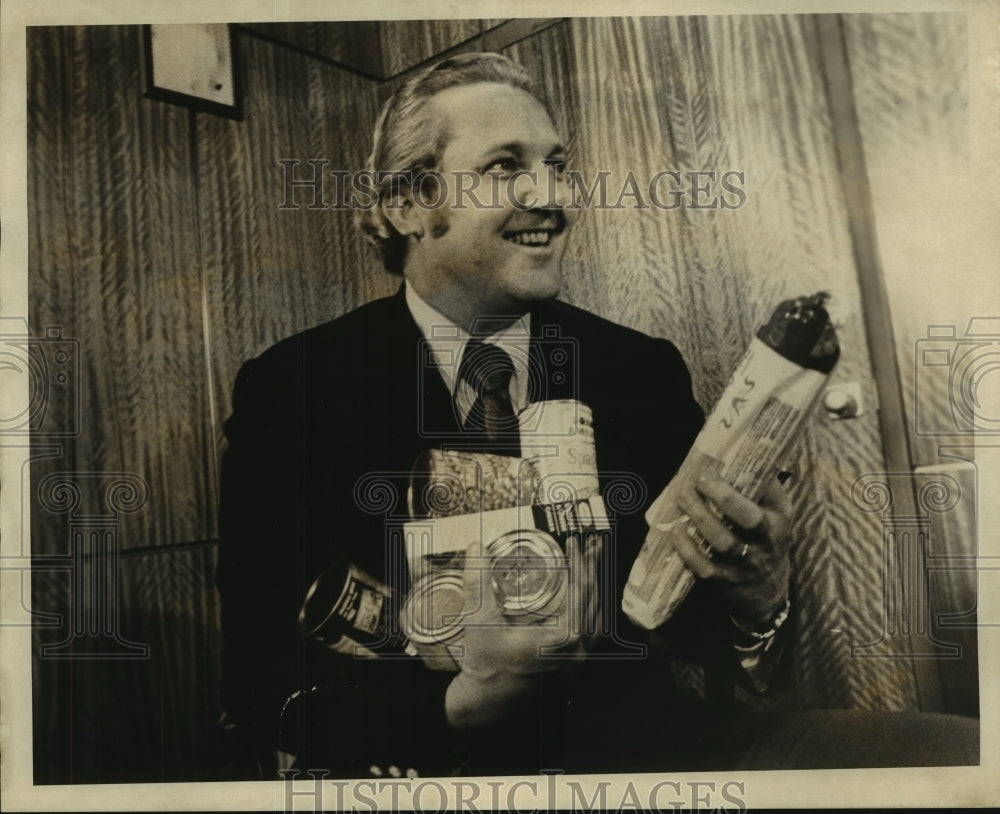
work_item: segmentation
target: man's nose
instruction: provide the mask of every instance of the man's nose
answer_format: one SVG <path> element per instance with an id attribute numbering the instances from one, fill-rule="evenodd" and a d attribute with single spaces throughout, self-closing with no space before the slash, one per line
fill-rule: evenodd
<path id="1" fill-rule="evenodd" d="M 569 180 L 560 168 L 551 164 L 541 162 L 529 170 L 519 174 L 514 183 L 514 204 L 520 208 L 529 209 L 539 208 L 550 209 L 565 209 L 572 201 L 572 194 Z"/>

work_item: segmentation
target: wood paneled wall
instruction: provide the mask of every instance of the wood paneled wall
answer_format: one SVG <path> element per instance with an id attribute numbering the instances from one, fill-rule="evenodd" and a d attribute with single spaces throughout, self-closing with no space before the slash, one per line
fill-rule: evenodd
<path id="1" fill-rule="evenodd" d="M 282 337 L 329 319 L 396 288 L 352 230 L 348 212 L 308 210 L 309 189 L 296 189 L 297 209 L 278 209 L 287 192 L 281 159 L 298 160 L 298 178 L 312 175 L 309 159 L 327 160 L 324 171 L 361 167 L 385 83 L 243 29 L 235 39 L 246 92 L 244 121 L 228 120 L 140 98 L 140 33 L 134 28 L 36 29 L 29 33 L 30 318 L 35 331 L 53 324 L 80 342 L 82 426 L 60 456 L 33 464 L 34 485 L 59 472 L 136 472 L 150 487 L 146 504 L 119 519 L 121 632 L 126 639 L 151 645 L 147 660 L 116 662 L 35 660 L 36 782 L 201 779 L 225 772 L 216 736 L 219 630 L 213 576 L 218 461 L 233 379 L 240 363 Z M 822 289 L 832 291 L 844 353 L 834 380 L 859 380 L 871 405 L 873 389 L 814 23 L 810 16 L 566 19 L 506 49 L 539 77 L 574 167 L 588 174 L 607 169 L 612 190 L 631 172 L 641 180 L 660 170 L 744 172 L 745 203 L 737 209 L 591 209 L 580 216 L 566 259 L 566 298 L 614 320 L 675 341 L 685 355 L 702 405 L 714 403 L 755 328 L 779 299 Z M 851 422 L 813 421 L 794 456 L 796 517 L 794 561 L 800 631 L 795 683 L 788 703 L 804 706 L 913 707 L 917 695 L 907 662 L 850 658 L 850 646 L 877 639 L 882 619 L 881 527 L 876 516 L 859 512 L 850 498 L 855 477 L 882 469 L 877 411 Z M 937 50 L 922 65 L 952 64 L 958 35 L 932 35 L 933 26 L 859 17 L 847 29 L 857 50 L 874 38 L 885 59 L 909 24 Z M 402 22 L 382 31 L 381 54 L 423 51 L 454 46 L 483 29 L 478 21 L 424 26 L 413 40 Z M 33 495 L 32 535 L 35 554 L 69 555 L 70 516 Z M 68 575 L 53 571 L 34 574 L 34 608 L 54 612 L 70 607 Z M 85 482 L 80 512 L 102 512 L 105 485 Z M 876 124 L 886 89 L 864 87 L 861 112 Z M 896 107 L 916 117 L 926 98 L 911 85 Z M 37 645 L 59 641 L 66 631 L 38 630 Z M 352 42 L 342 29 L 319 38 L 325 43 Z"/>
<path id="2" fill-rule="evenodd" d="M 342 64 L 375 79 L 388 79 L 399 76 L 412 68 L 456 47 L 479 50 L 483 43 L 477 41 L 481 35 L 507 22 L 503 19 L 489 20 L 396 20 L 360 21 L 345 25 L 325 23 L 247 23 L 243 27 L 275 40 L 293 46 L 300 52 Z"/>
<path id="3" fill-rule="evenodd" d="M 214 581 L 218 463 L 233 380 L 241 363 L 283 337 L 396 289 L 350 228 L 349 212 L 309 211 L 309 191 L 297 190 L 298 210 L 279 210 L 285 191 L 282 158 L 297 159 L 299 177 L 311 172 L 308 159 L 328 159 L 328 169 L 360 167 L 377 106 L 374 81 L 246 33 L 237 36 L 235 60 L 244 67 L 247 92 L 244 122 L 224 119 L 141 98 L 141 40 L 138 28 L 33 29 L 29 37 L 30 316 L 33 330 L 58 324 L 80 347 L 82 419 L 79 436 L 63 444 L 61 455 L 32 463 L 32 484 L 51 486 L 49 497 L 32 491 L 33 554 L 70 557 L 72 530 L 109 514 L 122 557 L 88 556 L 85 567 L 117 569 L 118 588 L 113 598 L 121 638 L 150 647 L 146 659 L 89 658 L 104 645 L 84 638 L 62 653 L 76 658 L 39 658 L 40 648 L 64 641 L 73 622 L 72 573 L 46 568 L 33 574 L 34 610 L 63 615 L 60 627 L 37 629 L 34 687 L 36 781 L 40 783 L 210 779 L 227 771 L 217 728 L 220 639 L 219 610 Z M 133 473 L 148 485 L 148 497 L 138 510 L 114 516 L 106 502 L 110 473 Z M 62 482 L 81 491 L 75 513 L 54 492 Z"/>
<path id="4" fill-rule="evenodd" d="M 382 77 L 384 71 L 378 21 L 365 21 L 346 26 L 340 26 L 312 22 L 290 23 L 262 23 L 244 24 L 242 27 L 295 48 L 298 52 L 339 63 L 374 78 Z"/>
<path id="5" fill-rule="evenodd" d="M 201 264 L 188 110 L 141 99 L 140 37 L 135 27 L 32 29 L 29 50 L 29 229 L 30 323 L 36 335 L 52 324 L 62 327 L 63 336 L 77 341 L 82 379 L 74 383 L 81 414 L 79 433 L 60 458 L 40 463 L 31 471 L 35 484 L 52 472 L 139 472 L 149 482 L 151 511 L 130 514 L 122 541 L 126 548 L 205 539 L 215 536 L 214 458 L 218 442 L 205 418 L 210 403 L 200 301 Z M 32 549 L 36 555 L 66 553 L 65 519 L 36 510 Z M 100 512 L 104 500 L 98 483 L 79 478 L 82 512 Z"/>
<path id="6" fill-rule="evenodd" d="M 485 20 L 454 20 L 392 21 L 381 21 L 380 30 L 385 78 L 392 77 L 413 66 L 481 34 Z"/>
<path id="7" fill-rule="evenodd" d="M 540 78 L 560 130 L 570 133 L 571 162 L 588 175 L 604 169 L 621 184 L 630 171 L 643 180 L 664 169 L 745 173 L 746 204 L 736 209 L 591 209 L 581 216 L 567 259 L 567 297 L 611 318 L 676 342 L 691 369 L 697 397 L 706 408 L 714 404 L 754 331 L 780 299 L 821 290 L 831 291 L 843 352 L 833 380 L 860 381 L 871 399 L 871 375 L 829 116 L 812 17 L 757 17 L 573 19 L 510 50 Z M 849 422 L 829 422 L 817 414 L 794 454 L 796 515 L 794 562 L 800 629 L 794 700 L 803 706 L 905 708 L 916 702 L 913 674 L 904 661 L 850 659 L 850 646 L 878 640 L 882 622 L 881 530 L 876 516 L 860 512 L 851 502 L 851 486 L 859 475 L 883 470 L 877 412 Z"/>
<path id="8" fill-rule="evenodd" d="M 873 199 L 875 222 L 887 291 L 891 301 L 898 362 L 906 405 L 910 444 L 915 465 L 929 465 L 941 460 L 937 447 L 944 443 L 972 443 L 969 434 L 958 430 L 951 409 L 953 399 L 963 400 L 959 387 L 949 388 L 946 367 L 936 369 L 925 364 L 918 343 L 927 341 L 930 327 L 954 325 L 956 341 L 964 336 L 970 317 L 995 315 L 988 308 L 971 306 L 977 298 L 955 280 L 975 280 L 981 270 L 966 265 L 974 258 L 968 247 L 976 245 L 975 222 L 968 210 L 968 191 L 974 184 L 969 171 L 969 104 L 966 19 L 962 14 L 922 14 L 918 15 L 844 15 L 844 24 Z M 958 342 L 933 341 L 929 344 L 946 349 Z"/>
<path id="9" fill-rule="evenodd" d="M 105 638 L 75 637 L 70 647 L 58 647 L 67 640 L 73 621 L 73 582 L 69 573 L 43 570 L 33 573 L 33 605 L 36 611 L 64 613 L 61 625 L 35 630 L 33 670 L 34 782 L 38 784 L 201 781 L 237 777 L 231 750 L 218 723 L 222 711 L 217 688 L 220 679 L 219 658 L 222 644 L 218 601 L 214 583 L 215 545 L 173 546 L 122 557 L 116 565 L 119 585 L 115 602 L 120 619 L 119 634 L 131 644 L 148 647 L 147 656 L 120 658 L 127 648 Z M 56 647 L 56 654 L 41 656 L 44 647 Z M 99 561 L 89 562 L 95 570 L 104 567 Z"/>
<path id="10" fill-rule="evenodd" d="M 299 161 L 293 172 L 298 179 L 315 177 L 311 159 L 325 161 L 315 176 L 326 174 L 323 199 L 332 206 L 338 197 L 330 171 L 362 168 L 369 149 L 366 138 L 378 114 L 372 81 L 254 38 L 239 39 L 248 90 L 245 121 L 239 122 L 211 116 L 198 116 L 196 137 L 198 147 L 197 176 L 203 252 L 204 288 L 214 391 L 218 393 L 214 422 L 218 428 L 229 414 L 231 387 L 240 364 L 285 337 L 339 315 L 371 299 L 386 295 L 398 288 L 399 280 L 386 274 L 352 228 L 351 212 L 309 208 L 314 196 L 310 188 L 288 189 L 284 159 Z M 287 198 L 296 208 L 279 209 Z"/>
<path id="11" fill-rule="evenodd" d="M 870 179 L 875 226 L 890 309 L 912 464 L 929 469 L 916 482 L 920 488 L 933 471 L 944 475 L 937 481 L 951 484 L 946 510 L 921 509 L 929 518 L 928 534 L 931 553 L 930 594 L 934 612 L 961 615 L 933 633 L 943 642 L 961 647 L 961 657 L 936 662 L 948 709 L 967 714 L 978 714 L 977 635 L 978 574 L 971 568 L 978 553 L 975 475 L 970 427 L 962 418 L 983 417 L 983 406 L 952 372 L 969 374 L 987 369 L 981 362 L 968 364 L 976 340 L 959 348 L 973 317 L 995 317 L 995 303 L 990 300 L 991 274 L 979 266 L 973 248 L 980 243 L 976 216 L 969 211 L 969 191 L 978 183 L 970 174 L 968 43 L 967 21 L 960 13 L 906 15 L 844 15 L 843 24 L 865 157 Z M 959 280 L 985 283 L 983 292 L 955 282 Z M 950 365 L 930 364 L 939 362 L 948 353 Z"/>

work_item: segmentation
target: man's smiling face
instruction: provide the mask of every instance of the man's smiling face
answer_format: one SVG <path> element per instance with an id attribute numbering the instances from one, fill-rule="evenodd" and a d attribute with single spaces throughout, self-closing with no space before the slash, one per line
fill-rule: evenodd
<path id="1" fill-rule="evenodd" d="M 427 102 L 445 124 L 447 143 L 437 167 L 447 187 L 431 197 L 430 203 L 443 202 L 440 207 L 415 207 L 414 215 L 421 221 L 421 235 L 408 249 L 406 275 L 421 296 L 459 324 L 467 324 L 470 316 L 523 313 L 531 302 L 556 297 L 561 287 L 560 259 L 565 248 L 570 192 L 564 169 L 564 152 L 550 117 L 539 101 L 524 90 L 497 83 L 478 83 L 443 90 Z M 456 192 L 459 182 L 467 189 L 478 183 L 473 193 L 462 196 Z"/>

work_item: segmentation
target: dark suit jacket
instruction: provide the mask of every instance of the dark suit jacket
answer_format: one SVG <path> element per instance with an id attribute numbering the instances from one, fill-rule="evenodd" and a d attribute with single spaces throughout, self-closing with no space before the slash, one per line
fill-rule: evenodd
<path id="1" fill-rule="evenodd" d="M 405 591 L 405 572 L 393 523 L 405 519 L 405 483 L 416 455 L 427 447 L 468 446 L 471 439 L 460 430 L 449 392 L 427 353 L 401 292 L 395 296 L 372 302 L 336 320 L 283 341 L 244 365 L 237 377 L 223 463 L 221 543 L 217 580 L 223 603 L 224 651 L 224 702 L 230 717 L 265 748 L 278 745 L 340 774 L 365 774 L 369 764 L 410 764 L 426 773 L 440 773 L 466 761 L 483 773 L 536 771 L 549 765 L 570 771 L 638 769 L 643 757 L 665 753 L 662 725 L 643 713 L 651 703 L 676 724 L 693 709 L 688 700 L 678 704 L 669 671 L 649 658 L 620 658 L 629 648 L 609 647 L 619 655 L 540 679 L 538 699 L 503 731 L 461 742 L 448 730 L 442 702 L 451 674 L 428 670 L 417 659 L 361 662 L 298 640 L 296 615 L 310 583 L 340 553 L 368 572 Z M 682 357 L 671 344 L 609 322 L 555 300 L 538 306 L 532 312 L 531 400 L 578 397 L 592 407 L 602 491 L 613 514 L 615 533 L 609 554 L 617 593 L 608 607 L 620 608 L 621 589 L 647 530 L 641 514 L 677 470 L 703 420 Z M 678 652 L 699 653 L 719 630 L 714 607 L 695 592 L 664 632 Z M 643 643 L 647 637 L 618 612 L 614 631 L 620 640 Z M 307 702 L 278 725 L 289 694 L 317 687 Z M 631 714 L 629 750 L 610 731 Z M 719 653 L 732 654 L 722 633 Z M 640 704 L 630 714 L 625 702 Z"/>

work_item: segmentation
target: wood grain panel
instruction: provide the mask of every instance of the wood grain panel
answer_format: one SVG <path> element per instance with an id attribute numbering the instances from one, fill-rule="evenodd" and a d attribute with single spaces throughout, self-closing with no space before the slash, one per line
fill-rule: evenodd
<path id="1" fill-rule="evenodd" d="M 982 270 L 969 267 L 968 246 L 978 243 L 971 220 L 966 217 L 966 195 L 970 187 L 968 109 L 968 47 L 965 15 L 941 14 L 844 15 L 844 25 L 887 289 L 893 301 L 893 327 L 909 423 L 913 461 L 916 466 L 940 461 L 936 447 L 958 433 L 951 411 L 946 369 L 924 364 L 919 343 L 945 349 L 956 346 L 972 317 L 996 315 L 984 303 L 996 299 L 997 289 L 973 293 L 955 283 L 955 279 L 977 279 Z M 954 340 L 927 340 L 930 326 L 953 326 Z"/>
<path id="2" fill-rule="evenodd" d="M 149 509 L 129 516 L 121 538 L 125 547 L 204 538 L 214 535 L 215 469 L 201 319 L 196 208 L 191 176 L 188 110 L 142 98 L 139 31 L 137 27 L 33 28 L 28 31 L 29 279 L 30 317 L 34 332 L 54 324 L 76 345 L 82 375 L 68 384 L 82 416 L 77 428 L 63 412 L 62 431 L 77 431 L 63 458 L 38 464 L 32 474 L 36 485 L 52 471 L 135 472 L 150 485 Z M 35 510 L 33 536 L 36 554 L 65 551 L 66 518 Z M 82 511 L 102 511 L 104 496 L 90 480 L 80 480 Z M 62 411 L 61 397 L 53 399 L 51 410 Z"/>
<path id="3" fill-rule="evenodd" d="M 976 467 L 971 461 L 963 460 L 921 467 L 915 476 L 919 505 L 928 518 L 929 596 L 932 619 L 931 635 L 939 641 L 961 648 L 956 657 L 937 661 L 943 691 L 950 700 L 949 711 L 974 716 L 979 714 L 978 612 L 979 576 L 976 569 L 979 546 L 977 525 L 979 492 Z M 961 452 L 952 449 L 950 457 L 961 457 Z"/>
<path id="4" fill-rule="evenodd" d="M 979 242 L 973 223 L 967 216 L 967 190 L 977 182 L 969 176 L 968 47 L 964 14 L 911 14 L 907 15 L 845 15 L 844 26 L 887 291 L 892 301 L 892 322 L 913 465 L 937 468 L 944 458 L 939 450 L 941 444 L 968 442 L 970 426 L 956 421 L 955 406 L 974 416 L 979 411 L 971 396 L 949 382 L 949 373 L 963 367 L 963 355 L 976 345 L 960 345 L 974 317 L 993 316 L 997 290 L 974 290 L 955 284 L 956 279 L 975 280 L 980 275 L 967 248 Z M 939 639 L 961 645 L 962 657 L 936 663 L 949 710 L 974 715 L 978 708 L 978 672 L 975 616 L 962 627 L 936 630 Z M 934 614 L 976 607 L 973 572 L 953 567 L 931 571 L 931 610 Z M 970 555 L 978 548 L 975 524 L 953 522 L 969 512 L 967 506 L 932 519 L 932 543 L 938 557 Z M 943 354 L 951 364 L 938 365 Z"/>
<path id="5" fill-rule="evenodd" d="M 61 654 L 73 653 L 73 660 L 39 657 L 42 646 L 62 643 L 70 633 L 72 580 L 68 572 L 36 571 L 33 576 L 33 603 L 36 610 L 63 615 L 63 624 L 54 628 L 37 628 L 34 633 L 33 700 L 35 783 L 166 782 L 217 779 L 225 775 L 227 756 L 216 725 L 222 712 L 219 694 L 221 641 L 218 603 L 211 576 L 214 571 L 215 545 L 186 548 L 166 547 L 147 554 L 120 558 L 119 633 L 123 638 L 149 645 L 149 658 L 126 660 L 100 657 L 110 649 L 91 637 L 80 637 Z"/>
<path id="6" fill-rule="evenodd" d="M 72 572 L 68 569 L 44 569 L 35 567 L 24 587 L 29 593 L 36 616 L 32 633 L 32 705 L 34 784 L 43 784 L 69 782 L 73 748 L 70 734 L 71 698 L 70 686 L 72 665 L 68 662 L 44 661 L 39 657 L 42 645 L 60 643 L 69 636 L 70 587 L 72 583 Z"/>
<path id="7" fill-rule="evenodd" d="M 382 269 L 378 259 L 352 229 L 351 212 L 309 208 L 313 199 L 309 188 L 295 191 L 296 209 L 279 209 L 286 194 L 282 159 L 298 160 L 297 178 L 312 177 L 311 158 L 328 161 L 320 170 L 360 170 L 369 149 L 367 142 L 377 114 L 373 82 L 254 37 L 238 37 L 238 53 L 247 70 L 246 121 L 234 122 L 207 116 L 198 118 L 198 178 L 206 286 L 215 387 L 218 396 L 218 427 L 229 413 L 231 388 L 240 364 L 286 336 L 331 319 L 371 299 L 391 293 L 400 283 Z M 327 177 L 324 199 L 332 207 L 337 199 L 332 178 Z"/>
<path id="8" fill-rule="evenodd" d="M 340 22 L 262 23 L 246 24 L 240 27 L 293 46 L 308 53 L 351 67 L 372 77 L 384 76 L 379 36 L 378 23 L 374 21 Z"/>
<path id="9" fill-rule="evenodd" d="M 568 136 L 572 164 L 586 173 L 609 172 L 609 188 L 618 190 L 630 173 L 644 180 L 661 170 L 744 172 L 746 201 L 737 209 L 638 209 L 630 198 L 622 208 L 583 211 L 566 257 L 567 298 L 618 321 L 673 340 L 680 347 L 693 374 L 696 396 L 706 408 L 714 404 L 756 327 L 780 299 L 823 289 L 831 292 L 844 354 L 832 380 L 859 380 L 870 397 L 872 383 L 822 74 L 811 19 L 791 15 L 699 18 L 573 19 L 508 49 L 541 80 L 558 128 Z M 812 421 L 792 458 L 797 473 L 794 563 L 800 630 L 796 682 L 791 701 L 802 706 L 912 707 L 916 700 L 912 674 L 907 663 L 850 659 L 850 645 L 877 639 L 881 624 L 881 528 L 851 502 L 851 486 L 858 475 L 883 469 L 876 413 L 848 422 Z"/>
<path id="10" fill-rule="evenodd" d="M 485 25 L 495 21 L 484 21 L 484 33 L 482 37 L 482 50 L 500 52 L 535 33 L 560 22 L 560 18 L 517 18 L 501 21 L 499 25 L 486 29 Z"/>
<path id="11" fill-rule="evenodd" d="M 377 91 L 379 103 L 383 103 L 409 79 L 442 59 L 460 54 L 475 52 L 502 52 L 511 45 L 527 39 L 537 32 L 558 23 L 559 18 L 519 18 L 499 21 L 480 21 L 484 28 L 481 36 L 463 40 L 446 49 L 433 51 L 424 60 L 415 62 L 399 73 L 393 75 L 378 86 Z M 485 26 L 492 22 L 498 22 L 497 26 L 486 30 Z M 451 21 L 457 25 L 464 26 L 465 21 Z"/>
<path id="12" fill-rule="evenodd" d="M 480 20 L 384 20 L 378 22 L 382 52 L 384 77 L 392 77 L 459 44 L 480 35 Z"/>

